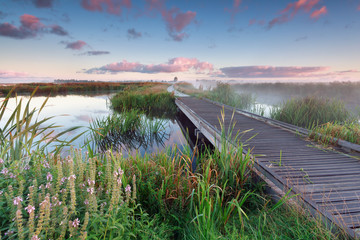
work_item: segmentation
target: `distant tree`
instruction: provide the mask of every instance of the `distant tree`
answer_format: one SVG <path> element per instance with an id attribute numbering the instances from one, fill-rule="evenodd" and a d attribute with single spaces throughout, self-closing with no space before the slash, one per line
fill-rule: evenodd
<path id="1" fill-rule="evenodd" d="M 178 80 L 178 78 L 176 77 L 174 77 L 174 82 L 177 82 Z"/>

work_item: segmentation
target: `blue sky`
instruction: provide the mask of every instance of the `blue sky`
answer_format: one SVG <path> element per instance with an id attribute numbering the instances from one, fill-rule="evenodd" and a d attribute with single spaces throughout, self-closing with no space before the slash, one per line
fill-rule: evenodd
<path id="1" fill-rule="evenodd" d="M 287 1 L 281 0 L 181 0 L 78 0 L 74 1 L 48 0 L 0 0 L 0 83 L 21 81 L 25 82 L 48 81 L 55 79 L 122 80 L 171 80 L 176 76 L 181 80 L 211 79 L 220 80 L 238 80 L 250 82 L 267 81 L 360 81 L 360 46 L 360 0 L 291 0 Z"/>

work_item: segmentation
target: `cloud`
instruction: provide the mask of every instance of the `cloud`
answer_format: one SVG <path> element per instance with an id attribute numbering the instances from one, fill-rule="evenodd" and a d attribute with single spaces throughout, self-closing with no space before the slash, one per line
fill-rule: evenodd
<path id="1" fill-rule="evenodd" d="M 53 5 L 53 1 L 55 0 L 33 0 L 34 5 L 39 8 L 51 8 Z"/>
<path id="2" fill-rule="evenodd" d="M 137 32 L 134 28 L 129 29 L 127 30 L 128 38 L 129 39 L 136 39 L 142 37 L 142 33 L 141 32 Z"/>
<path id="3" fill-rule="evenodd" d="M 360 5 L 358 5 L 357 10 L 360 11 Z"/>
<path id="4" fill-rule="evenodd" d="M 289 21 L 300 11 L 305 11 L 303 12 L 309 13 L 313 8 L 317 6 L 320 0 L 299 0 L 288 4 L 284 9 L 280 11 L 280 16 L 273 18 L 270 22 L 269 20 L 268 27 L 269 29 L 273 27 L 273 26 L 277 24 L 281 24 Z M 326 13 L 326 6 L 323 6 L 320 10 L 316 10 L 309 16 L 312 18 L 317 18 L 321 15 Z"/>
<path id="5" fill-rule="evenodd" d="M 190 23 L 194 22 L 196 16 L 196 12 L 191 11 L 181 12 L 179 8 L 172 8 L 168 10 L 165 5 L 163 0 L 146 0 L 149 10 L 155 10 L 159 12 L 162 16 L 163 20 L 165 21 L 167 30 L 170 37 L 175 41 L 181 41 L 189 35 L 183 32 L 183 31 Z"/>
<path id="6" fill-rule="evenodd" d="M 94 56 L 103 55 L 110 54 L 110 52 L 108 51 L 89 51 L 85 52 L 78 55 Z"/>
<path id="7" fill-rule="evenodd" d="M 303 41 L 307 40 L 309 38 L 307 36 L 303 36 L 301 37 L 297 37 L 299 38 L 295 39 L 296 42 Z"/>
<path id="8" fill-rule="evenodd" d="M 106 65 L 99 68 L 95 68 L 89 69 L 85 71 L 86 73 L 95 74 L 115 73 L 124 72 L 154 73 L 166 73 L 183 72 L 194 71 L 197 73 L 205 73 L 209 72 L 210 73 L 214 71 L 213 65 L 207 62 L 201 62 L 195 58 L 190 58 L 178 57 L 170 59 L 167 63 L 161 64 L 151 64 L 147 65 L 139 63 L 129 62 L 125 60 L 121 62 L 117 62 Z"/>
<path id="9" fill-rule="evenodd" d="M 324 71 L 329 70 L 329 67 L 301 67 L 297 66 L 285 67 L 263 66 L 240 66 L 238 67 L 225 67 L 220 69 L 223 74 L 223 76 L 231 78 L 279 78 L 290 77 L 288 78 L 295 77 L 308 77 L 320 72 Z"/>
<path id="10" fill-rule="evenodd" d="M 45 26 L 36 16 L 25 14 L 20 17 L 20 26 L 18 27 L 6 22 L 0 24 L 0 36 L 11 37 L 11 38 L 20 39 L 34 38 L 35 37 L 42 33 L 50 33 L 62 36 L 69 35 L 61 26 L 57 25 Z"/>
<path id="11" fill-rule="evenodd" d="M 0 70 L 0 79 L 3 78 L 10 78 L 23 77 L 27 77 L 28 75 L 27 73 L 17 72 L 12 71 L 8 71 Z"/>
<path id="12" fill-rule="evenodd" d="M 321 15 L 323 15 L 327 13 L 327 9 L 326 6 L 324 6 L 318 10 L 313 11 L 311 15 L 309 16 L 312 18 L 318 19 Z"/>
<path id="13" fill-rule="evenodd" d="M 50 26 L 50 33 L 56 34 L 57 35 L 64 36 L 68 35 L 68 32 L 60 26 L 58 25 L 54 25 Z"/>
<path id="14" fill-rule="evenodd" d="M 239 11 L 239 8 L 242 2 L 242 0 L 233 0 L 233 7 L 231 9 L 225 8 L 225 11 L 229 12 L 230 14 L 231 12 L 231 17 L 232 21 L 234 20 L 235 16 Z"/>
<path id="15" fill-rule="evenodd" d="M 66 45 L 66 47 L 64 48 L 68 49 L 77 50 L 81 50 L 85 45 L 86 47 L 87 43 L 81 40 L 79 40 L 72 42 L 67 42 L 65 41 L 59 42 Z"/>
<path id="16" fill-rule="evenodd" d="M 132 7 L 132 3 L 131 0 L 82 0 L 81 2 L 81 6 L 85 9 L 89 11 L 97 11 L 101 12 L 105 11 L 108 13 L 116 15 L 121 15 L 123 7 L 130 9 Z"/>

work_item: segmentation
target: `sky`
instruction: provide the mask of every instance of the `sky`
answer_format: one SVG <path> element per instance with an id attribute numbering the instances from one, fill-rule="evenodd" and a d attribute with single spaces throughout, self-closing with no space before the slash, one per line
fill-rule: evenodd
<path id="1" fill-rule="evenodd" d="M 56 79 L 98 80 L 103 81 L 152 80 L 172 81 L 176 76 L 180 80 L 213 80 L 251 82 L 283 81 L 287 82 L 350 81 L 360 81 L 360 0 L 166 0 L 0 0 L 0 83 L 52 81 Z"/>

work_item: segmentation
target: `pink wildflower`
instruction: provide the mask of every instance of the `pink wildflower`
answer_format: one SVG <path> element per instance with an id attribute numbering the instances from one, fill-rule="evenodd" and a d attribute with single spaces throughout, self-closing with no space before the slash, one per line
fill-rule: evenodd
<path id="1" fill-rule="evenodd" d="M 20 197 L 15 197 L 14 200 L 14 205 L 18 205 L 24 200 Z"/>
<path id="2" fill-rule="evenodd" d="M 122 182 L 121 178 L 118 178 L 117 181 L 117 182 L 119 186 Z"/>
<path id="3" fill-rule="evenodd" d="M 125 189 L 125 193 L 126 192 L 130 193 L 131 191 L 131 186 L 129 185 L 127 185 Z"/>
<path id="4" fill-rule="evenodd" d="M 33 212 L 34 210 L 35 212 L 35 207 L 31 205 L 28 205 L 25 209 L 29 214 Z"/>
<path id="5" fill-rule="evenodd" d="M 7 175 L 9 171 L 8 170 L 7 168 L 3 168 L 1 172 L 1 174 Z"/>
<path id="6" fill-rule="evenodd" d="M 88 181 L 88 185 L 91 186 L 91 185 L 95 185 L 95 181 L 90 179 L 86 180 Z"/>
<path id="7" fill-rule="evenodd" d="M 87 188 L 87 192 L 88 192 L 92 195 L 94 192 L 94 188 Z"/>
<path id="8" fill-rule="evenodd" d="M 39 235 L 32 235 L 34 236 L 30 239 L 33 240 L 39 240 L 41 239 L 37 236 Z"/>
<path id="9" fill-rule="evenodd" d="M 47 174 L 47 181 L 52 181 L 53 177 L 49 171 Z"/>
<path id="10" fill-rule="evenodd" d="M 47 189 L 49 189 L 51 187 L 51 183 L 48 182 L 45 187 Z"/>
<path id="11" fill-rule="evenodd" d="M 77 228 L 79 226 L 80 222 L 78 218 L 77 218 L 72 222 L 72 226 L 75 228 Z"/>
<path id="12" fill-rule="evenodd" d="M 76 175 L 70 175 L 68 178 L 69 180 L 74 179 L 76 179 Z"/>
<path id="13" fill-rule="evenodd" d="M 89 203 L 90 202 L 86 199 L 84 202 L 85 205 L 88 205 Z"/>
<path id="14" fill-rule="evenodd" d="M 3 164 L 4 162 L 4 161 L 1 157 L 0 159 L 0 164 Z"/>
<path id="15" fill-rule="evenodd" d="M 118 170 L 119 175 L 121 176 L 125 173 L 124 172 L 120 167 Z"/>
<path id="16" fill-rule="evenodd" d="M 99 171 L 98 174 L 98 176 L 101 176 L 103 172 Z"/>

